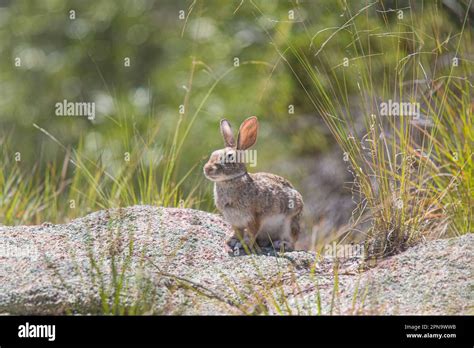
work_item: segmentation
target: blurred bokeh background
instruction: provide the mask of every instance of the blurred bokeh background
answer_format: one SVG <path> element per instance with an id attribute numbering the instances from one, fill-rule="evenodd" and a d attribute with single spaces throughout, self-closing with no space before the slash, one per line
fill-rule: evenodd
<path id="1" fill-rule="evenodd" d="M 100 164 L 102 176 L 123 174 L 124 154 L 136 155 L 139 148 L 144 171 L 172 160 L 173 168 L 158 170 L 153 179 L 159 188 L 168 172 L 172 177 L 168 182 L 180 182 L 178 204 L 213 211 L 212 185 L 203 178 L 201 169 L 210 152 L 220 147 L 222 143 L 218 129 L 219 120 L 226 116 L 237 130 L 242 119 L 257 114 L 262 125 L 257 145 L 258 165 L 250 171 L 269 171 L 289 178 L 303 194 L 307 207 L 307 219 L 310 226 L 318 224 L 320 233 L 331 233 L 347 223 L 355 206 L 350 188 L 352 177 L 332 136 L 306 95 L 292 68 L 299 70 L 297 61 L 288 62 L 283 54 L 287 43 L 311 56 L 323 45 L 324 49 L 314 62 L 329 94 L 333 85 L 328 81 L 341 81 L 347 93 L 339 97 L 356 115 L 358 107 L 358 69 L 339 70 L 344 58 L 355 59 L 351 45 L 369 49 L 372 55 L 381 54 L 372 74 L 374 88 L 381 88 L 383 82 L 376 77 L 397 66 L 396 56 L 412 54 L 417 48 L 409 39 L 398 37 L 404 42 L 402 54 L 387 54 L 390 38 L 377 36 L 378 30 L 401 32 L 405 24 L 436 32 L 445 39 L 459 32 L 466 18 L 471 22 L 474 8 L 468 1 L 447 0 L 443 1 L 284 1 L 262 0 L 248 1 L 118 0 L 0 0 L 0 134 L 4 171 L 18 170 L 25 178 L 33 174 L 41 184 L 50 181 L 53 171 L 62 181 L 62 186 L 51 191 L 62 193 L 72 186 L 77 192 L 68 192 L 69 198 L 87 192 L 87 184 L 75 182 L 74 175 L 80 164 L 63 165 L 77 150 L 84 162 L 83 167 Z M 59 117 L 55 115 L 55 104 L 65 99 L 72 102 L 95 102 L 96 116 L 93 121 L 83 117 Z M 71 209 L 70 200 L 58 201 L 57 194 L 49 201 L 36 204 L 40 211 L 56 211 L 43 218 L 60 222 L 81 215 L 84 211 Z M 373 33 L 371 40 L 359 40 L 349 28 L 338 29 L 352 16 L 369 4 L 369 9 L 361 14 L 357 33 Z M 41 223 L 41 214 L 33 213 L 23 216 L 28 207 L 26 203 L 8 216 L 9 223 Z M 163 200 L 139 189 L 136 201 L 160 204 Z M 423 50 L 431 51 L 443 44 L 426 35 Z M 169 148 L 183 139 L 178 162 L 173 160 Z M 84 204 L 91 210 L 103 207 L 90 200 Z M 452 57 L 446 44 L 441 53 L 449 62 Z M 327 40 L 336 30 L 338 35 L 336 40 Z M 4 190 L 3 200 L 12 200 Z M 396 9 L 401 9 L 404 15 L 401 19 Z M 14 161 L 19 152 L 22 161 Z M 140 185 L 132 180 L 129 185 Z"/>

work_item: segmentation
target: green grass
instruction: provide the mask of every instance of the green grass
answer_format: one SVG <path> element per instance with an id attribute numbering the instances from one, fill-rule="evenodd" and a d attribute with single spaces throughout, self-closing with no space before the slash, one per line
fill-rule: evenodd
<path id="1" fill-rule="evenodd" d="M 30 167 L 20 161 L 16 161 L 15 154 L 9 147 L 9 139 L 15 134 L 9 133 L 0 138 L 0 220 L 5 224 L 39 224 L 46 221 L 60 223 L 72 218 L 83 216 L 95 210 L 143 204 L 149 204 L 168 207 L 199 207 L 201 202 L 199 184 L 203 179 L 193 180 L 190 176 L 196 169 L 199 162 L 191 163 L 185 174 L 178 177 L 177 169 L 182 159 L 181 146 L 186 140 L 192 122 L 183 127 L 186 115 L 180 115 L 172 135 L 165 145 L 161 146 L 156 143 L 156 138 L 164 135 L 159 122 L 145 132 L 141 132 L 135 128 L 132 118 L 119 117 L 114 126 L 121 129 L 123 154 L 108 160 L 104 157 L 104 150 L 99 148 L 95 157 L 91 158 L 85 148 L 86 137 L 82 137 L 77 148 L 67 147 L 45 129 L 35 124 L 33 125 L 44 137 L 45 142 L 50 141 L 64 152 L 64 160 L 48 163 L 43 169 L 38 162 Z M 185 194 L 181 188 L 186 181 L 188 189 Z M 108 137 L 112 142 L 114 137 Z"/>
<path id="2" fill-rule="evenodd" d="M 456 57 L 467 57 L 470 53 L 472 34 L 466 27 L 467 12 L 462 32 L 454 38 L 444 39 L 434 28 L 430 30 L 419 24 L 412 15 L 405 21 L 394 24 L 386 20 L 386 27 L 363 32 L 359 27 L 369 27 L 369 5 L 348 17 L 345 27 L 357 40 L 344 38 L 337 30 L 321 46 L 332 40 L 340 39 L 341 45 L 346 44 L 347 53 L 351 57 L 350 72 L 357 72 L 356 82 L 346 79 L 349 68 L 332 61 L 323 50 L 304 52 L 287 42 L 287 47 L 277 48 L 317 113 L 322 118 L 347 159 L 354 177 L 353 190 L 361 200 L 353 217 L 355 221 L 366 215 L 370 216 L 371 225 L 364 237 L 370 255 L 384 256 L 399 252 L 424 239 L 457 235 L 472 232 L 473 202 L 473 131 L 472 84 L 469 80 L 473 73 L 471 60 L 463 59 L 458 67 L 451 65 L 438 67 L 443 56 L 451 53 Z M 379 102 L 389 100 L 405 102 L 418 102 L 425 121 L 418 125 L 410 115 L 380 116 Z M 357 102 L 349 101 L 348 87 L 355 84 L 359 94 Z M 420 46 L 419 51 L 410 55 L 403 50 L 408 41 Z M 332 66 L 332 80 L 324 80 L 320 70 Z M 418 52 L 429 43 L 420 38 L 429 38 L 432 51 Z M 381 58 L 388 54 L 396 58 L 391 65 Z M 434 22 L 437 13 L 431 13 Z"/>
<path id="3" fill-rule="evenodd" d="M 41 174 L 36 165 L 28 172 L 23 172 L 21 162 L 17 163 L 11 160 L 8 151 L 3 151 L 0 179 L 0 190 L 2 194 L 0 202 L 0 215 L 4 224 L 37 224 L 45 221 L 61 222 L 74 217 L 79 217 L 96 210 L 138 204 L 150 204 L 164 206 L 179 206 L 186 207 L 199 205 L 199 195 L 196 191 L 198 187 L 195 183 L 194 188 L 185 197 L 181 189 L 182 184 L 196 167 L 197 163 L 192 166 L 187 174 L 177 179 L 175 168 L 180 158 L 172 149 L 163 151 L 160 158 L 149 159 L 147 152 L 152 143 L 143 140 L 139 134 L 135 134 L 128 140 L 134 143 L 130 147 L 130 161 L 123 158 L 120 167 L 112 174 L 103 162 L 103 158 L 99 155 L 95 158 L 86 157 L 82 151 L 83 143 L 76 149 L 64 148 L 65 154 L 63 163 L 49 163 Z M 39 129 L 51 137 L 44 129 Z"/>

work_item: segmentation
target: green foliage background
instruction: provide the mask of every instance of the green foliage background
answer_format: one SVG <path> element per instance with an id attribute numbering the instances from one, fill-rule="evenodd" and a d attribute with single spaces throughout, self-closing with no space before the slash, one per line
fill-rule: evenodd
<path id="1" fill-rule="evenodd" d="M 373 92 L 389 98 L 388 87 L 395 83 L 389 78 L 399 66 L 399 57 L 413 54 L 419 48 L 399 30 L 413 25 L 421 32 L 435 32 L 437 37 L 418 37 L 424 42 L 423 51 L 447 54 L 455 48 L 448 39 L 459 32 L 465 19 L 439 1 L 382 1 L 357 16 L 358 11 L 373 3 L 364 1 L 273 1 L 265 0 L 245 1 L 79 0 L 18 0 L 0 2 L 0 142 L 4 176 L 34 174 L 38 183 L 52 182 L 62 173 L 69 199 L 88 191 L 92 182 L 85 179 L 73 179 L 77 168 L 71 165 L 64 170 L 62 162 L 69 151 L 79 151 L 82 157 L 101 166 L 100 177 L 106 172 L 114 176 L 123 173 L 125 152 L 143 161 L 140 165 L 143 172 L 167 162 L 174 165 L 156 171 L 156 175 L 148 178 L 156 189 L 138 190 L 131 199 L 113 201 L 111 206 L 142 202 L 153 203 L 153 196 L 174 185 L 189 173 L 179 186 L 177 199 L 167 202 L 175 206 L 177 200 L 195 195 L 197 199 L 184 204 L 212 210 L 211 185 L 203 179 L 200 168 L 211 151 L 222 146 L 217 123 L 223 117 L 229 118 L 235 129 L 246 116 L 257 115 L 262 123 L 258 145 L 258 170 L 269 171 L 300 158 L 317 160 L 317 156 L 330 150 L 335 141 L 304 91 L 312 89 L 311 80 L 295 76 L 305 76 L 305 71 L 294 56 L 285 56 L 288 44 L 307 55 L 317 71 L 325 93 L 333 96 L 342 113 L 358 108 L 359 81 L 370 77 Z M 66 198 L 62 201 L 52 194 L 50 201 L 39 203 L 32 208 L 29 204 L 11 204 L 3 210 L 4 221 L 11 223 L 34 223 L 46 218 L 59 221 L 84 214 L 83 209 L 69 210 Z M 95 101 L 97 118 L 92 122 L 84 118 L 54 116 L 54 104 L 63 101 Z M 375 59 L 370 76 L 361 76 L 357 67 L 362 59 Z M 96 204 L 93 195 L 83 199 L 89 210 L 107 206 L 104 202 Z M 126 185 L 141 187 L 138 171 L 131 173 Z M 472 54 L 472 27 L 468 26 L 465 53 Z M 341 28 L 350 16 L 354 16 L 357 29 Z M 178 155 L 173 150 L 174 136 L 184 141 Z M 4 185 L 2 201 L 5 207 L 13 198 Z M 307 174 L 304 166 L 292 172 L 296 181 Z M 349 69 L 338 69 L 346 56 L 352 62 Z M 45 193 L 31 185 L 29 197 Z M 467 12 L 469 3 L 461 0 L 455 4 Z M 371 57 L 361 58 L 355 54 L 361 50 L 370 52 Z M 405 16 L 400 20 L 392 9 L 403 9 Z M 303 121 L 308 117 L 318 119 L 309 127 Z M 334 93 L 333 86 L 337 84 L 345 93 Z M 377 35 L 380 29 L 394 34 L 389 36 Z M 21 163 L 14 162 L 14 155 L 21 152 Z M 295 106 L 295 114 L 287 113 L 290 104 Z M 130 57 L 131 67 L 124 66 L 125 57 Z M 14 65 L 17 56 L 22 60 L 20 68 Z M 179 105 L 185 105 L 185 115 L 179 113 Z M 316 91 L 313 97 L 322 98 L 324 93 Z M 240 66 L 234 67 L 234 58 L 239 58 Z M 37 209 L 25 218 L 24 211 Z M 70 18 L 70 10 L 75 10 L 75 19 Z M 185 19 L 179 19 L 180 11 L 184 11 Z M 337 30 L 337 39 L 329 39 Z M 313 55 L 322 46 L 321 55 Z M 289 18 L 289 11 L 294 11 L 294 18 Z M 106 191 L 106 184 L 97 185 Z M 45 214 L 53 208 L 55 214 Z M 171 179 L 163 181 L 169 173 Z M 369 33 L 366 38 L 357 37 Z"/>

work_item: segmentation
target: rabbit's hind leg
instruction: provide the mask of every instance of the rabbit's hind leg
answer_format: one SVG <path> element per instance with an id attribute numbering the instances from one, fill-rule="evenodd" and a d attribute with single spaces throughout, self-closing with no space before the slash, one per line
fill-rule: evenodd
<path id="1" fill-rule="evenodd" d="M 298 214 L 294 215 L 291 219 L 291 226 L 290 224 L 291 233 L 290 233 L 293 244 L 295 244 L 299 237 L 302 229 L 302 213 L 301 210 Z"/>
<path id="2" fill-rule="evenodd" d="M 301 221 L 302 213 L 300 212 L 288 218 L 287 218 L 286 222 L 283 227 L 283 232 L 278 240 L 274 240 L 273 246 L 276 251 L 291 251 L 295 250 L 295 245 L 297 241 L 301 231 Z"/>
<path id="3" fill-rule="evenodd" d="M 273 242 L 273 248 L 277 251 L 290 251 L 294 250 L 294 244 L 292 236 L 292 221 L 293 217 L 287 216 L 283 222 L 278 230 L 278 234 L 274 236 L 276 237 Z"/>

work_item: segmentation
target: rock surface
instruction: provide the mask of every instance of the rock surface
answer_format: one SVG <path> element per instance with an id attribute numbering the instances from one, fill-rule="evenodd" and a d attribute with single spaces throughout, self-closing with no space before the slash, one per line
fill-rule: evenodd
<path id="1" fill-rule="evenodd" d="M 229 226 L 217 215 L 195 210 L 136 206 L 97 212 L 63 225 L 0 227 L 0 314 L 92 314 L 109 313 L 154 314 L 410 314 L 473 314 L 473 278 L 472 274 L 474 235 L 470 234 L 457 238 L 433 241 L 412 248 L 401 254 L 385 259 L 372 268 L 362 268 L 360 260 L 355 258 L 335 263 L 332 259 L 303 251 L 280 253 L 265 249 L 262 254 L 235 255 L 227 249 L 225 241 L 231 234 Z"/>

